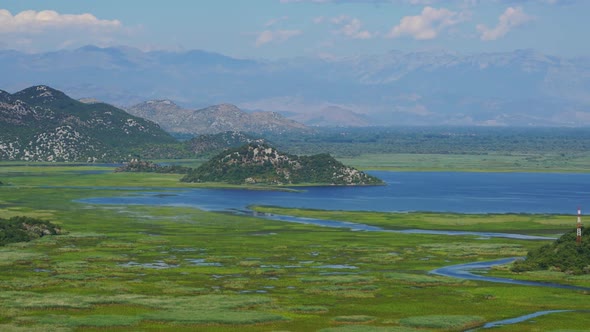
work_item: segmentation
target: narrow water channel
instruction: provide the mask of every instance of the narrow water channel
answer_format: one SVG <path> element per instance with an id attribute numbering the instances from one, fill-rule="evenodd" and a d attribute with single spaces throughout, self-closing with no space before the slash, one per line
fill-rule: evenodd
<path id="1" fill-rule="evenodd" d="M 472 273 L 473 270 L 487 270 L 494 266 L 508 264 L 520 258 L 516 257 L 512 257 L 492 261 L 476 262 L 448 266 L 430 271 L 431 274 L 439 275 L 453 278 L 480 281 L 518 285 L 558 288 L 574 290 L 590 291 L 590 288 L 586 287 L 541 282 L 511 279 L 507 278 L 492 277 L 484 276 Z"/>
<path id="2" fill-rule="evenodd" d="M 312 218 L 294 217 L 294 216 L 257 213 L 249 211 L 242 211 L 242 213 L 249 214 L 258 217 L 273 220 L 296 223 L 314 225 L 323 227 L 340 228 L 345 228 L 354 231 L 383 232 L 417 234 L 442 235 L 451 236 L 477 236 L 481 238 L 504 238 L 526 240 L 555 240 L 555 237 L 551 237 L 528 235 L 512 233 L 481 232 L 467 231 L 439 230 L 414 229 L 394 230 L 385 229 L 377 226 L 373 226 L 365 224 L 333 220 L 316 219 Z"/>

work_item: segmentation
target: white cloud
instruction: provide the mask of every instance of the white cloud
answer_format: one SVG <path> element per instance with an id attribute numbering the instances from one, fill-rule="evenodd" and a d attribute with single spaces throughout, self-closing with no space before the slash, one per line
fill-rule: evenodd
<path id="1" fill-rule="evenodd" d="M 294 37 L 302 34 L 302 30 L 278 30 L 274 31 L 270 30 L 265 30 L 260 33 L 257 38 L 255 44 L 257 47 L 265 44 L 272 43 L 279 43 L 284 42 Z"/>
<path id="2" fill-rule="evenodd" d="M 397 38 L 405 36 L 411 37 L 418 40 L 427 40 L 436 38 L 440 32 L 465 20 L 465 15 L 461 13 L 451 11 L 444 8 L 438 9 L 427 6 L 423 10 L 420 15 L 414 16 L 407 16 L 402 18 L 399 25 L 393 27 L 387 36 L 389 38 Z"/>
<path id="3" fill-rule="evenodd" d="M 327 19 L 323 16 L 318 16 L 320 17 L 316 17 L 313 19 L 313 23 L 316 24 L 320 24 L 322 23 Z"/>
<path id="4" fill-rule="evenodd" d="M 366 30 L 362 30 L 362 24 L 360 20 L 356 18 L 351 17 L 344 15 L 330 19 L 331 23 L 335 25 L 339 26 L 338 33 L 342 34 L 350 38 L 357 39 L 368 39 L 373 38 L 374 34 Z"/>
<path id="5" fill-rule="evenodd" d="M 413 5 L 430 5 L 435 3 L 437 1 L 435 0 L 408 0 L 407 2 Z"/>
<path id="6" fill-rule="evenodd" d="M 79 29 L 118 29 L 122 27 L 121 21 L 115 20 L 100 20 L 93 15 L 88 13 L 76 15 L 70 14 L 61 14 L 55 11 L 47 10 L 37 12 L 32 10 L 23 11 L 13 16 L 8 10 L 0 9 L 0 34 L 21 33 L 33 34 L 45 32 L 50 29 L 68 29 L 72 28 Z"/>
<path id="7" fill-rule="evenodd" d="M 304 2 L 321 3 L 329 3 L 334 1 L 332 0 L 280 0 L 280 3 L 299 3 Z"/>
<path id="8" fill-rule="evenodd" d="M 279 0 L 279 2 L 284 4 L 293 3 L 332 3 L 336 4 L 355 3 L 361 3 L 373 5 L 386 4 L 406 4 L 423 6 L 428 5 L 433 5 L 439 3 L 443 3 L 447 5 L 474 6 L 482 4 L 496 3 L 513 4 L 521 4 L 527 2 L 539 4 L 558 5 L 569 5 L 578 2 L 583 2 L 588 0 Z"/>
<path id="9" fill-rule="evenodd" d="M 365 3 L 370 4 L 393 3 L 408 3 L 414 5 L 420 5 L 431 4 L 440 0 L 280 0 L 280 3 L 329 3 Z"/>
<path id="10" fill-rule="evenodd" d="M 268 21 L 263 25 L 266 27 L 270 27 L 275 25 L 281 22 L 288 20 L 288 16 L 283 16 L 279 18 L 275 18 Z"/>
<path id="11" fill-rule="evenodd" d="M 495 28 L 489 28 L 482 24 L 477 25 L 477 30 L 481 33 L 480 38 L 487 41 L 494 40 L 504 37 L 507 33 L 513 29 L 526 23 L 533 19 L 533 17 L 526 14 L 521 7 L 508 7 L 503 14 L 499 17 L 499 21 Z"/>
<path id="12" fill-rule="evenodd" d="M 13 15 L 10 11 L 0 8 L 0 32 L 1 48 L 13 49 L 28 52 L 35 52 L 82 46 L 92 44 L 105 47 L 120 44 L 122 40 L 128 40 L 130 36 L 141 29 L 125 27 L 119 20 L 103 20 L 89 13 L 81 14 L 64 14 L 51 10 L 38 11 L 28 10 Z"/>

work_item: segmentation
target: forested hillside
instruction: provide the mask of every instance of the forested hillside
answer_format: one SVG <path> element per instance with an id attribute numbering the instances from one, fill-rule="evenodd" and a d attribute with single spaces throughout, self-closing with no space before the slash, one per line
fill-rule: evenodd
<path id="1" fill-rule="evenodd" d="M 43 85 L 28 88 L 12 95 L 0 90 L 0 160 L 51 161 L 111 161 L 125 159 L 136 149 L 146 148 L 154 144 L 174 143 L 176 140 L 154 123 L 131 115 L 122 110 L 110 105 L 102 103 L 85 104 L 69 97 L 62 92 Z"/>
<path id="2" fill-rule="evenodd" d="M 576 242 L 576 229 L 566 233 L 553 243 L 545 245 L 528 253 L 525 260 L 516 262 L 512 270 L 517 272 L 521 271 L 542 270 L 554 270 L 576 274 L 590 274 L 590 232 L 586 226 L 582 233 L 582 244 Z"/>

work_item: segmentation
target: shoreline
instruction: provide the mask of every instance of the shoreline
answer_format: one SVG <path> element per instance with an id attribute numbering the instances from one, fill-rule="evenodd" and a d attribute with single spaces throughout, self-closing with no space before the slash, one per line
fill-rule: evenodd
<path id="1" fill-rule="evenodd" d="M 517 167 L 473 167 L 465 166 L 460 162 L 455 163 L 444 158 L 444 156 L 465 156 L 463 155 L 440 155 L 432 154 L 432 156 L 443 156 L 443 160 L 438 160 L 437 163 L 446 164 L 446 167 L 431 166 L 427 167 L 413 166 L 406 166 L 406 162 L 404 159 L 408 154 L 391 154 L 387 160 L 389 165 L 380 166 L 378 161 L 374 161 L 373 165 L 371 161 L 365 163 L 359 162 L 360 157 L 334 157 L 338 160 L 361 171 L 379 171 L 402 172 L 458 172 L 481 173 L 562 173 L 566 174 L 573 173 L 585 174 L 590 173 L 590 169 L 582 167 L 566 167 L 560 166 L 531 167 L 525 166 Z M 69 162 L 30 162 L 18 160 L 0 160 L 0 169 L 12 167 L 28 167 L 51 168 L 55 167 L 72 168 L 78 168 L 78 167 L 103 169 L 114 168 L 123 164 L 121 163 L 88 163 L 75 161 Z M 185 164 L 202 163 L 203 159 L 168 159 L 156 161 L 161 164 Z M 411 156 L 427 157 L 431 155 L 415 154 L 410 154 Z M 395 161 L 404 165 L 402 166 L 390 165 Z M 480 160 L 475 161 L 481 164 L 486 164 L 486 161 Z M 411 163 L 421 164 L 420 160 Z M 395 157 L 401 157 L 400 161 L 396 160 Z M 468 156 L 478 156 L 476 155 L 465 155 Z"/>

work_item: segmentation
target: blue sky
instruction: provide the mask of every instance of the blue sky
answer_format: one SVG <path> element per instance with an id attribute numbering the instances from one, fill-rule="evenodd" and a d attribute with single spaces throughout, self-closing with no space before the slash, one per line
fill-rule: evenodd
<path id="1" fill-rule="evenodd" d="M 566 56 L 590 55 L 590 45 L 587 34 L 590 29 L 590 1 L 584 0 L 194 0 L 170 0 L 166 1 L 146 0 L 3 0 L 0 4 L 0 49 L 13 49 L 30 52 L 51 51 L 66 48 L 74 48 L 89 44 L 104 46 L 125 45 L 147 50 L 181 50 L 200 49 L 243 58 L 278 58 L 304 56 L 336 57 L 365 54 L 378 54 L 393 50 L 411 51 L 442 50 L 461 53 L 498 52 L 529 48 L 550 54 Z"/>

